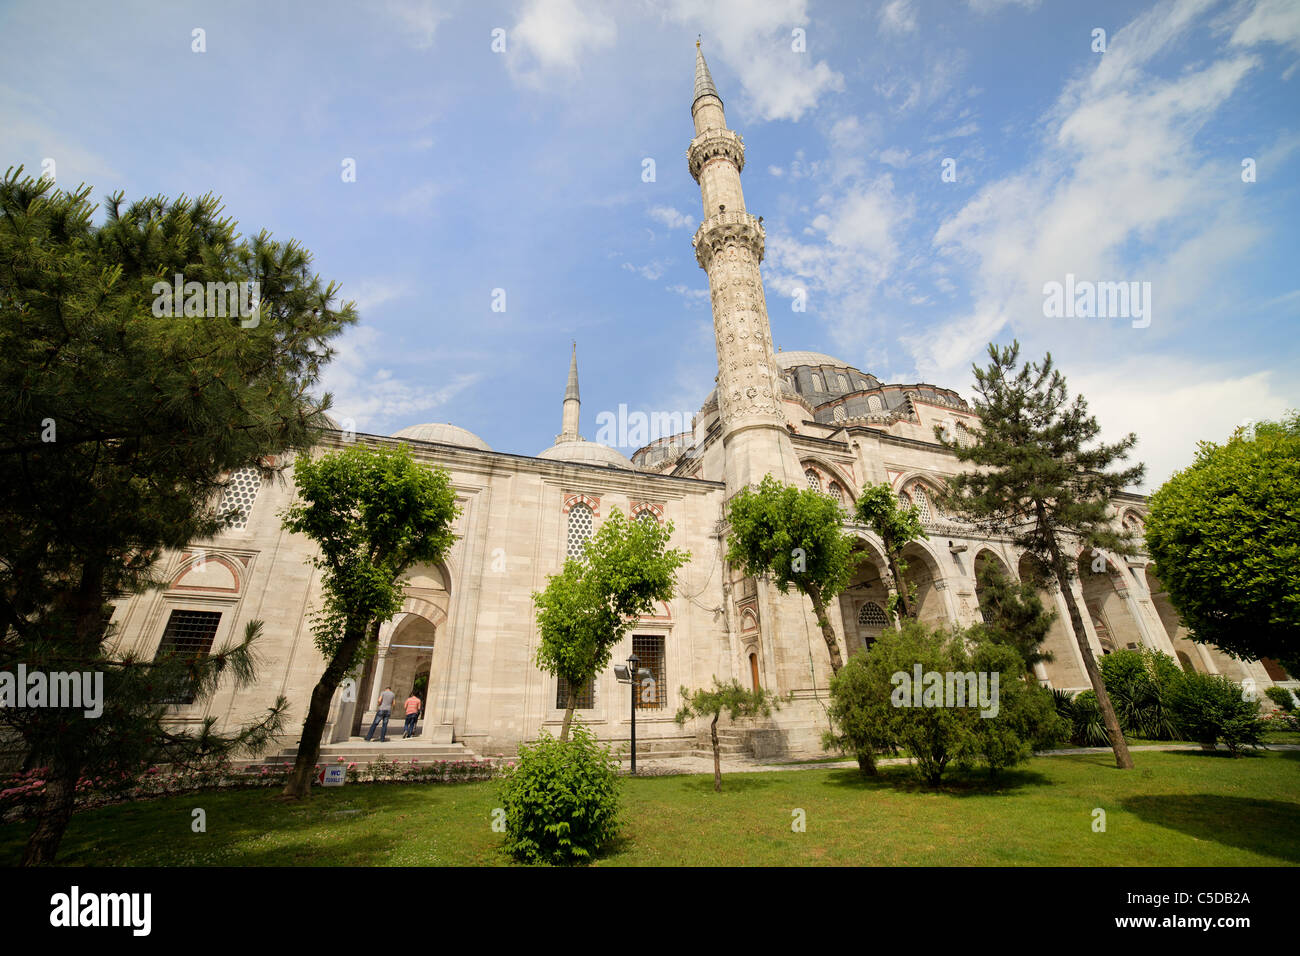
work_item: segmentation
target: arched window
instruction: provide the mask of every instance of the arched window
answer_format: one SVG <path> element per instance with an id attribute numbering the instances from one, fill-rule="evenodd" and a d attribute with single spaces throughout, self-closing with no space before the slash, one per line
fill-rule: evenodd
<path id="1" fill-rule="evenodd" d="M 836 406 L 833 411 L 833 419 L 837 422 L 841 422 L 846 420 L 847 416 L 843 406 Z"/>
<path id="2" fill-rule="evenodd" d="M 650 525 L 656 525 L 659 523 L 658 518 L 651 508 L 643 508 L 637 512 L 636 517 L 637 520 Z"/>
<path id="3" fill-rule="evenodd" d="M 845 504 L 845 497 L 844 492 L 838 482 L 832 481 L 829 485 L 828 492 L 837 502 L 843 508 Z"/>
<path id="4" fill-rule="evenodd" d="M 826 391 L 822 376 L 820 373 L 812 373 L 812 379 L 813 387 L 815 392 L 824 392 Z"/>
<path id="5" fill-rule="evenodd" d="M 568 557 L 580 560 L 585 560 L 585 543 L 594 533 L 593 515 L 589 506 L 579 501 L 570 507 L 568 518 L 567 549 L 566 553 Z"/>
<path id="6" fill-rule="evenodd" d="M 958 444 L 962 447 L 969 447 L 974 444 L 974 439 L 969 429 L 962 423 L 958 422 L 956 426 Z"/>
<path id="7" fill-rule="evenodd" d="M 881 398 L 877 395 L 873 395 L 868 397 L 868 407 L 869 411 L 881 411 L 883 407 Z"/>
<path id="8" fill-rule="evenodd" d="M 850 385 L 847 376 L 843 374 L 837 374 L 838 381 L 840 390 L 846 392 L 850 390 Z"/>
<path id="9" fill-rule="evenodd" d="M 750 653 L 748 657 L 751 671 L 752 687 L 754 691 L 760 691 L 759 671 L 757 657 L 756 653 Z"/>
<path id="10" fill-rule="evenodd" d="M 809 488 L 818 492 L 822 491 L 820 479 L 816 471 L 810 468 L 805 471 L 805 475 Z"/>
<path id="11" fill-rule="evenodd" d="M 923 523 L 932 520 L 932 513 L 927 492 L 923 485 L 917 483 L 912 488 L 912 495 L 918 509 L 920 519 Z"/>
<path id="12" fill-rule="evenodd" d="M 905 492 L 900 492 L 898 496 L 899 505 L 904 509 L 908 509 L 912 507 L 913 503 L 909 495 Z"/>
<path id="13" fill-rule="evenodd" d="M 888 626 L 888 619 L 883 609 L 874 602 L 866 602 L 859 611 L 858 620 L 859 627 L 869 629 L 882 630 Z"/>
<path id="14" fill-rule="evenodd" d="M 260 490 L 262 478 L 260 470 L 255 467 L 245 467 L 234 472 L 225 486 L 219 507 L 219 513 L 229 515 L 229 522 L 226 526 L 226 530 L 244 530 L 247 525 L 253 506 Z"/>

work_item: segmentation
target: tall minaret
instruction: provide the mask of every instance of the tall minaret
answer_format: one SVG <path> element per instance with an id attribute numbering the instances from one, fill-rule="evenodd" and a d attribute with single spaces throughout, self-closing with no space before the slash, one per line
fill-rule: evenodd
<path id="1" fill-rule="evenodd" d="M 744 146 L 740 136 L 726 127 L 723 106 L 698 43 L 692 115 L 696 134 L 688 150 L 689 171 L 701 187 L 704 218 L 693 240 L 698 262 L 709 276 L 718 362 L 718 395 L 726 463 L 727 497 L 770 474 L 787 483 L 802 484 L 802 473 L 787 430 L 759 266 L 764 254 L 765 232 L 757 219 L 746 212 L 739 174 L 744 166 Z"/>
<path id="2" fill-rule="evenodd" d="M 581 440 L 579 433 L 579 422 L 580 404 L 575 341 L 574 345 L 563 404 L 562 421 L 562 432 L 556 439 L 556 443 Z"/>

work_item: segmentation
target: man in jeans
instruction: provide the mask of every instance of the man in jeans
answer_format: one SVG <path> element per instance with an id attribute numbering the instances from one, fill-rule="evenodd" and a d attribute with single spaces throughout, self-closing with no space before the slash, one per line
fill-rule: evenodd
<path id="1" fill-rule="evenodd" d="M 410 696 L 405 702 L 406 717 L 403 738 L 415 737 L 416 725 L 422 703 L 421 699 L 417 696 L 413 690 Z"/>
<path id="2" fill-rule="evenodd" d="M 388 742 L 386 735 L 392 704 L 395 696 L 390 687 L 385 687 L 378 700 L 378 709 L 371 726 L 365 738 L 368 743 L 382 720 L 382 729 L 380 733 L 380 742 Z"/>

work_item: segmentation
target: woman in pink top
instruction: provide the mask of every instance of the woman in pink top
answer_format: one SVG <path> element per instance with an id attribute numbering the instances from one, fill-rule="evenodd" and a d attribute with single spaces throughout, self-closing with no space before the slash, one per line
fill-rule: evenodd
<path id="1" fill-rule="evenodd" d="M 415 731 L 416 723 L 422 703 L 420 698 L 412 692 L 405 702 L 405 711 L 406 713 L 403 739 L 415 736 Z"/>

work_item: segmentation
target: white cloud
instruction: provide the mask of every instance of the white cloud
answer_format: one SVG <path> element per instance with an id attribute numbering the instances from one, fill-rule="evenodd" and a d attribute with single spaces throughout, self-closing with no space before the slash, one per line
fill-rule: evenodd
<path id="1" fill-rule="evenodd" d="M 661 260 L 656 259 L 642 266 L 636 266 L 629 262 L 623 262 L 622 269 L 633 272 L 645 279 L 653 281 L 662 277 L 669 263 Z"/>
<path id="2" fill-rule="evenodd" d="M 530 0 L 518 20 L 507 34 L 507 61 L 513 76 L 530 85 L 540 85 L 551 75 L 580 73 L 583 59 L 589 53 L 613 46 L 617 36 L 617 29 L 613 19 L 606 13 L 604 5 L 588 0 Z"/>
<path id="3" fill-rule="evenodd" d="M 695 229 L 695 218 L 680 212 L 673 207 L 663 206 L 656 206 L 648 209 L 648 215 L 670 229 L 680 228 Z"/>
<path id="4" fill-rule="evenodd" d="M 891 0 L 882 7 L 879 18 L 881 29 L 888 33 L 904 34 L 916 31 L 916 13 L 909 0 Z"/>
<path id="5" fill-rule="evenodd" d="M 358 432 L 383 434 L 399 427 L 428 420 L 428 413 L 446 404 L 481 378 L 479 373 L 455 373 L 439 387 L 432 388 L 423 383 L 440 380 L 437 369 L 423 368 L 411 376 L 396 377 L 393 371 L 380 365 L 384 356 L 392 356 L 396 350 L 383 342 L 383 335 L 374 326 L 358 325 L 345 332 L 336 346 L 336 355 L 322 373 L 321 390 L 333 392 L 334 402 L 331 414 L 341 425 L 351 424 Z"/>
<path id="6" fill-rule="evenodd" d="M 704 35 L 704 52 L 713 73 L 719 60 L 739 77 L 747 103 L 764 120 L 799 120 L 805 113 L 815 109 L 824 93 L 844 90 L 844 78 L 823 60 L 816 60 L 817 28 L 810 26 L 806 0 L 719 0 L 702 6 L 689 0 L 672 0 L 667 16 L 689 26 Z M 801 52 L 794 51 L 793 29 L 805 30 L 806 48 Z M 729 90 L 719 87 L 724 102 L 728 102 Z"/>
<path id="7" fill-rule="evenodd" d="M 971 9 L 978 13 L 985 14 L 993 12 L 1009 6 L 1018 6 L 1026 10 L 1034 10 L 1041 0 L 967 0 Z"/>
<path id="8" fill-rule="evenodd" d="M 1290 46 L 1300 52 L 1300 5 L 1293 0 L 1259 0 L 1250 13 L 1236 28 L 1230 40 L 1231 45 L 1248 47 L 1267 42 Z"/>
<path id="9" fill-rule="evenodd" d="M 907 165 L 910 155 L 909 150 L 890 147 L 880 152 L 877 158 L 882 163 L 899 169 L 903 168 Z"/>
<path id="10" fill-rule="evenodd" d="M 426 50 L 432 47 L 438 24 L 450 15 L 437 9 L 433 0 L 388 0 L 383 9 L 389 16 L 400 24 L 409 42 L 417 49 Z"/>
<path id="11" fill-rule="evenodd" d="M 364 321 L 368 318 L 368 313 L 391 301 L 399 299 L 410 293 L 410 283 L 403 279 L 362 279 L 355 283 L 349 283 L 341 289 L 341 300 L 345 301 L 351 299 L 355 303 L 359 317 Z"/>

